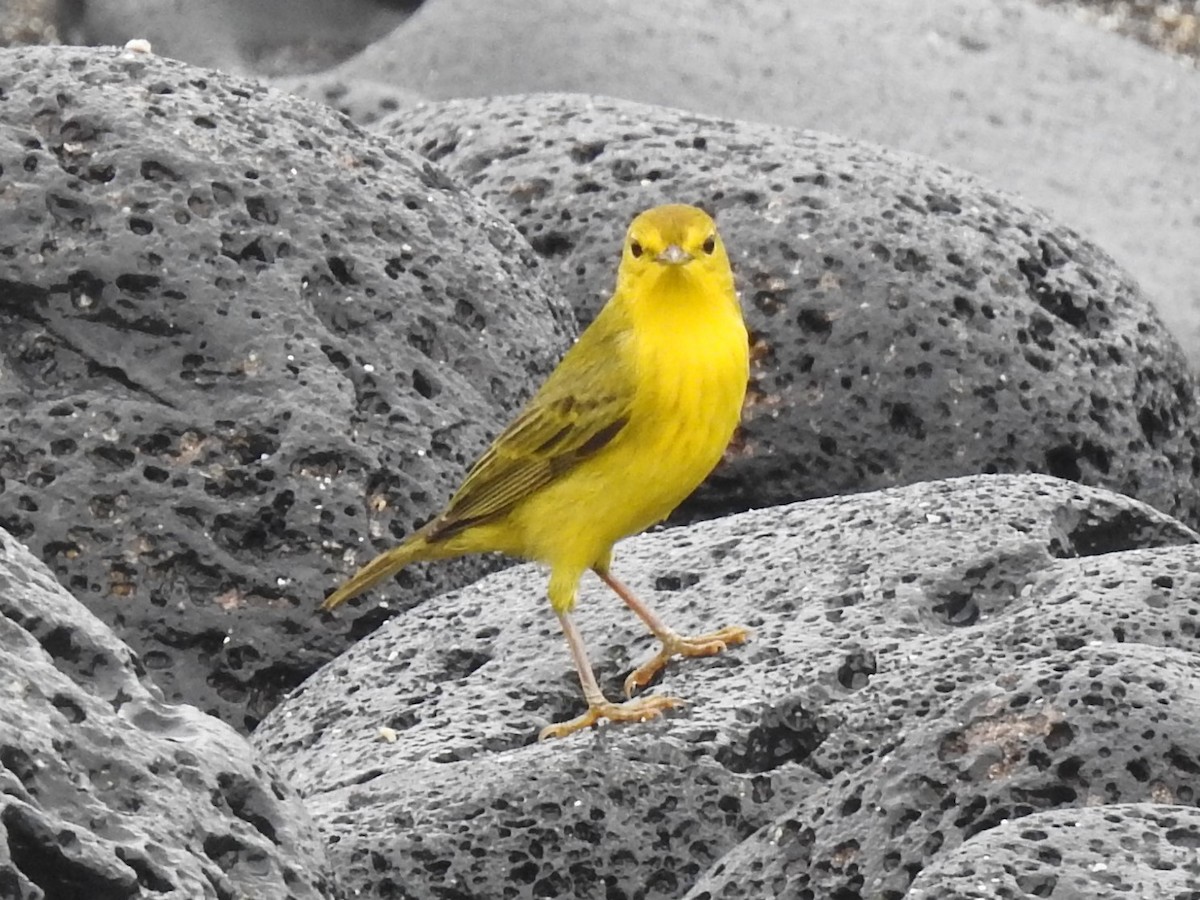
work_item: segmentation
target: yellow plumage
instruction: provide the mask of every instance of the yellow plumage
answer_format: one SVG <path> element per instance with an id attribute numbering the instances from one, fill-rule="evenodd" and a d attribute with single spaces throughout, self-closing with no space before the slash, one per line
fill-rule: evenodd
<path id="1" fill-rule="evenodd" d="M 645 697 L 615 705 L 600 694 L 570 613 L 582 572 L 593 568 L 663 641 L 663 650 L 626 680 L 627 693 L 647 682 L 672 654 L 707 655 L 746 638 L 747 630 L 735 627 L 697 638 L 681 637 L 665 626 L 608 572 L 613 544 L 665 518 L 717 464 L 738 423 L 748 375 L 748 343 L 726 252 L 710 216 L 693 206 L 671 205 L 650 209 L 634 219 L 626 238 L 614 294 L 529 403 L 480 458 L 441 514 L 398 546 L 380 555 L 325 600 L 323 609 L 332 609 L 412 562 L 494 550 L 550 566 L 549 600 L 562 622 L 590 709 L 576 720 L 544 729 L 542 737 L 565 735 L 600 719 L 644 719 L 680 702 L 668 697 Z"/>

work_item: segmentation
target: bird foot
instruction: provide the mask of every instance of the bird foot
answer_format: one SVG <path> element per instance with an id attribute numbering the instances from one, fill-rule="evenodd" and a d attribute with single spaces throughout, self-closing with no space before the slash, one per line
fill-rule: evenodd
<path id="1" fill-rule="evenodd" d="M 565 722 L 552 724 L 542 729 L 539 735 L 539 741 L 551 738 L 560 738 L 596 724 L 602 719 L 616 722 L 635 721 L 644 721 L 658 716 L 665 710 L 683 705 L 685 701 L 672 697 L 654 695 L 618 703 L 613 703 L 603 699 L 590 705 L 584 714 Z"/>
<path id="2" fill-rule="evenodd" d="M 696 657 L 714 655 L 723 651 L 729 646 L 743 643 L 751 636 L 751 630 L 742 626 L 727 626 L 717 631 L 703 635 L 685 636 L 673 634 L 662 640 L 662 646 L 656 655 L 633 671 L 624 682 L 624 694 L 630 698 L 635 691 L 647 685 L 673 656 Z"/>

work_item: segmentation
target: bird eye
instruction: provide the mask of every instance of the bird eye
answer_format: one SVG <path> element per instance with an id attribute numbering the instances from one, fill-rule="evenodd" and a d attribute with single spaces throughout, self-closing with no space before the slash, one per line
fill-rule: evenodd
<path id="1" fill-rule="evenodd" d="M 704 253 L 711 255 L 715 249 L 715 235 L 710 235 L 705 241 L 702 246 Z"/>
<path id="2" fill-rule="evenodd" d="M 631 240 L 629 247 L 631 255 L 636 258 L 641 256 L 643 252 L 642 245 L 636 240 Z"/>

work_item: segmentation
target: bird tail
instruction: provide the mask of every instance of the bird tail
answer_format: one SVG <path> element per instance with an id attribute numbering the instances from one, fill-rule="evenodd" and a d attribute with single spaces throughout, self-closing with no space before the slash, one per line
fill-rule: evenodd
<path id="1" fill-rule="evenodd" d="M 422 528 L 399 545 L 379 555 L 360 569 L 347 581 L 325 599 L 320 607 L 324 611 L 329 611 L 369 589 L 384 579 L 392 575 L 411 563 L 436 556 Z"/>

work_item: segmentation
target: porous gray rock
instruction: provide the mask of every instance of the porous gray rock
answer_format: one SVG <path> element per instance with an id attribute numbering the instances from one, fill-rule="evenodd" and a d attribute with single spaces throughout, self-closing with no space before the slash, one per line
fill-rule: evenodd
<path id="1" fill-rule="evenodd" d="M 510 225 L 431 164 L 364 132 L 327 109 L 244 81 L 152 56 L 70 48 L 35 48 L 0 52 L 0 372 L 0 522 L 42 557 L 67 587 L 132 645 L 166 693 L 249 730 L 283 693 L 390 612 L 371 603 L 336 626 L 313 614 L 322 597 L 363 562 L 435 513 L 485 444 L 552 367 L 573 333 L 573 319 L 531 250 Z M 399 602 L 407 604 L 475 578 L 483 561 L 406 574 Z"/>
<path id="2" fill-rule="evenodd" d="M 1200 643 L 1191 635 L 1182 641 L 1189 649 L 1139 644 L 1088 646 L 1064 652 L 1031 632 L 1024 643 L 1002 643 L 974 636 L 936 639 L 910 653 L 903 666 L 874 675 L 871 691 L 842 705 L 843 717 L 804 763 L 828 775 L 824 789 L 807 792 L 789 812 L 742 844 L 695 887 L 690 900 L 838 895 L 842 891 L 888 900 L 906 898 L 914 875 L 940 853 L 1003 823 L 1049 809 L 1154 801 L 1194 807 L 1200 799 L 1197 784 L 1200 694 L 1194 674 Z M 1086 846 L 1087 832 L 1079 832 L 1079 844 Z"/>
<path id="3" fill-rule="evenodd" d="M 338 897 L 321 842 L 296 793 L 258 760 L 243 738 L 225 724 L 189 706 L 166 704 L 135 656 L 111 631 L 56 583 L 46 568 L 10 535 L 0 529 L 0 897 L 11 900 L 160 898 L 166 900 L 249 897 L 277 900 Z"/>
<path id="4" fill-rule="evenodd" d="M 1095 808 L 1056 810 L 1005 822 L 972 838 L 919 874 L 906 896 L 907 900 L 938 900 L 949 896 L 963 900 L 1024 900 L 1030 896 L 1055 900 L 1133 900 L 1137 898 L 1172 898 L 1192 900 L 1200 889 L 1200 812 L 1196 808 L 1148 804 L 1112 804 Z"/>
<path id="5" fill-rule="evenodd" d="M 1014 197 L 994 191 L 964 173 L 859 142 L 613 100 L 566 94 L 453 100 L 401 112 L 379 127 L 458 175 L 515 223 L 552 267 L 585 322 L 611 289 L 611 261 L 626 221 L 639 209 L 664 201 L 694 201 L 716 213 L 735 265 L 752 339 L 753 374 L 742 430 L 727 455 L 727 465 L 683 508 L 686 517 L 964 474 L 1036 471 L 1119 490 L 1193 523 L 1200 523 L 1200 420 L 1196 383 L 1179 348 L 1130 277 L 1097 247 Z"/>
<path id="6" fill-rule="evenodd" d="M 760 510 L 632 539 L 619 547 L 613 569 L 675 628 L 692 632 L 734 622 L 753 627 L 753 640 L 713 658 L 673 662 L 652 690 L 685 698 L 689 705 L 649 724 L 603 727 L 559 741 L 534 743 L 538 727 L 580 711 L 579 685 L 543 595 L 545 575 L 532 567 L 516 567 L 404 613 L 317 674 L 264 721 L 252 740 L 301 792 L 327 837 L 345 888 L 371 895 L 401 884 L 410 897 L 504 895 L 669 898 L 844 896 L 902 897 L 922 870 L 1006 822 L 1050 810 L 1133 803 L 1197 805 L 1195 746 L 1200 745 L 1200 689 L 1193 675 L 1200 650 L 1200 537 L 1179 522 L 1129 498 L 1043 476 L 978 476 Z M 624 674 L 654 646 L 631 614 L 594 582 L 585 582 L 577 617 L 606 692 L 616 697 Z"/>
<path id="7" fill-rule="evenodd" d="M 571 0 L 428 0 L 406 23 L 325 76 L 336 85 L 380 81 L 436 99 L 545 91 L 571 91 L 629 99 L 714 115 L 811 128 L 917 153 L 977 173 L 998 187 L 1020 194 L 1095 240 L 1134 274 L 1184 345 L 1194 366 L 1200 366 L 1200 285 L 1195 277 L 1196 235 L 1200 204 L 1200 73 L 1144 47 L 1029 3 L 962 0 L 847 0 L 799 5 L 782 0 L 658 0 L 651 15 L 631 16 L 627 4 Z"/>

